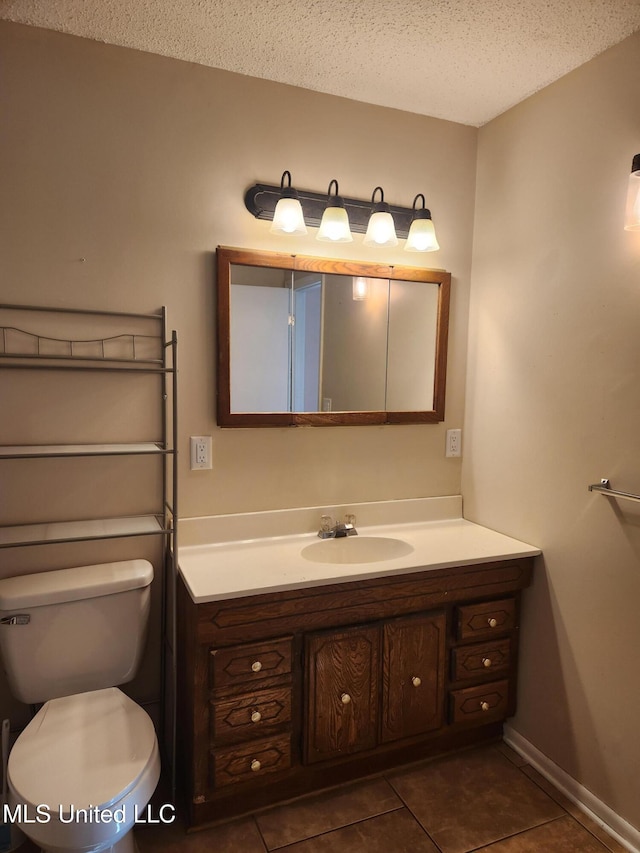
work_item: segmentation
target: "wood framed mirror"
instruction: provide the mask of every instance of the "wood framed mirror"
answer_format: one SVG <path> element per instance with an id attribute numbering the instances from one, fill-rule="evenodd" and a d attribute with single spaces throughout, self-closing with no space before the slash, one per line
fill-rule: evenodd
<path id="1" fill-rule="evenodd" d="M 436 423 L 444 418 L 451 273 L 437 270 L 217 247 L 217 421 L 221 427 L 311 426 Z"/>

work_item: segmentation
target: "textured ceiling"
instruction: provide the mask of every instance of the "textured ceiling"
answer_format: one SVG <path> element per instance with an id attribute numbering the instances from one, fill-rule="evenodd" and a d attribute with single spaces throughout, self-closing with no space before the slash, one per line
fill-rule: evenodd
<path id="1" fill-rule="evenodd" d="M 86 37 L 323 92 L 472 125 L 481 125 L 640 28 L 640 0 L 0 0 L 0 18 Z"/>

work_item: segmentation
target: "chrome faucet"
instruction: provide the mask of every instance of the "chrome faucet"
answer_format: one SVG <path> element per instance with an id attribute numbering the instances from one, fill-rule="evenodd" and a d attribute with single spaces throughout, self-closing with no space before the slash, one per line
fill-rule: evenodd
<path id="1" fill-rule="evenodd" d="M 332 516 L 326 515 L 321 516 L 321 525 L 317 536 L 322 539 L 341 538 L 357 535 L 357 531 L 355 527 L 355 515 L 351 514 L 346 514 L 344 522 L 333 522 Z"/>

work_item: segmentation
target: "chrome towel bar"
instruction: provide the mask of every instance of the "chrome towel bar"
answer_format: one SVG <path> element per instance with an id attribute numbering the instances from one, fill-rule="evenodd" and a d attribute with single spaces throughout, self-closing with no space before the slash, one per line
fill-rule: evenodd
<path id="1" fill-rule="evenodd" d="M 598 484 L 592 484 L 588 486 L 589 491 L 596 491 L 608 497 L 625 499 L 637 502 L 640 502 L 640 495 L 637 495 L 630 493 L 612 489 L 608 478 L 602 478 Z"/>

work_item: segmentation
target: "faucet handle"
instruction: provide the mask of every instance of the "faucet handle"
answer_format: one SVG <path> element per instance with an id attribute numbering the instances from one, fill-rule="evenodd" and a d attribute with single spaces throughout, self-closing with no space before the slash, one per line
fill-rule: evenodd
<path id="1" fill-rule="evenodd" d="M 333 525 L 333 518 L 329 515 L 321 515 L 320 533 L 330 533 L 332 529 Z"/>
<path id="2" fill-rule="evenodd" d="M 356 518 L 355 514 L 351 513 L 347 513 L 345 516 L 345 521 L 344 525 L 347 536 L 352 536 L 357 535 L 357 531 L 355 526 Z"/>

